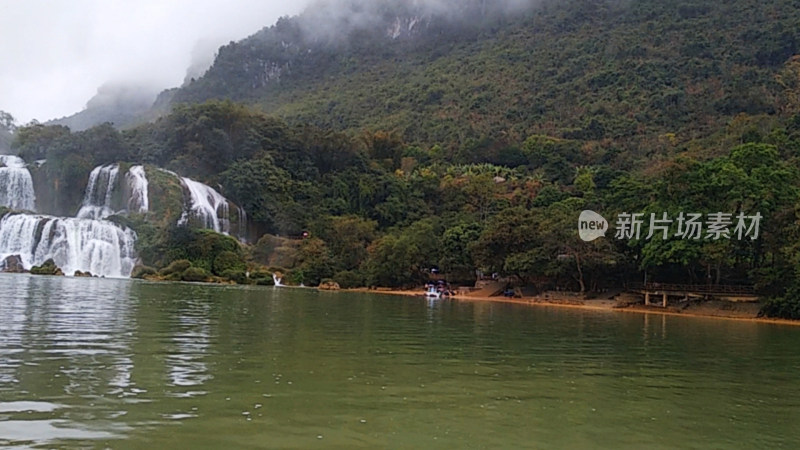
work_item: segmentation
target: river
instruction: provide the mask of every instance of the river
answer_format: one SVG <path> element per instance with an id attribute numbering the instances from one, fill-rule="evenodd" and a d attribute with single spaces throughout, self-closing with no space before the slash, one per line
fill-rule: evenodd
<path id="1" fill-rule="evenodd" d="M 472 302 L 278 288 L 155 283 L 124 280 L 0 275 L 0 444 L 23 447 L 202 448 L 738 448 L 796 448 L 800 443 L 800 327 L 721 320 Z"/>

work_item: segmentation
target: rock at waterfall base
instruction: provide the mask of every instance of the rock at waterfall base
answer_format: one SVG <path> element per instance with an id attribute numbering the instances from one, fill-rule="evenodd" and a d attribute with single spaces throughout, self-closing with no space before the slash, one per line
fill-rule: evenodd
<path id="1" fill-rule="evenodd" d="M 49 259 L 41 265 L 32 267 L 29 273 L 36 275 L 45 275 L 64 276 L 63 271 L 55 263 L 53 259 Z"/>
<path id="2" fill-rule="evenodd" d="M 0 264 L 0 271 L 7 273 L 25 273 L 29 272 L 24 268 L 20 255 L 10 255 L 3 260 Z"/>

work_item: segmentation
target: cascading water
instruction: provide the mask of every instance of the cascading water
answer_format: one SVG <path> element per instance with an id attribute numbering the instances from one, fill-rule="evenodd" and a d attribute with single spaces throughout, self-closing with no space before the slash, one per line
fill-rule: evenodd
<path id="1" fill-rule="evenodd" d="M 112 165 L 100 166 L 92 170 L 86 189 L 82 206 L 77 215 L 79 219 L 102 219 L 115 214 L 112 204 L 113 198 L 113 192 L 116 185 L 119 171 L 119 164 L 110 164 Z"/>
<path id="2" fill-rule="evenodd" d="M 238 219 L 238 229 L 239 227 L 238 236 L 239 240 L 243 243 L 247 243 L 248 234 L 247 225 L 247 216 L 246 212 L 244 208 L 238 207 L 239 216 Z"/>
<path id="3" fill-rule="evenodd" d="M 145 213 L 149 211 L 148 188 L 148 181 L 146 177 L 144 168 L 141 164 L 131 167 L 126 175 L 126 179 L 130 193 L 130 196 L 127 203 L 128 212 Z"/>
<path id="4" fill-rule="evenodd" d="M 34 211 L 35 209 L 35 196 L 32 178 L 30 173 L 26 166 L 25 162 L 19 157 L 10 155 L 0 155 L 0 206 L 4 206 L 12 209 Z"/>
<path id="5" fill-rule="evenodd" d="M 90 174 L 81 208 L 76 218 L 62 218 L 44 215 L 10 214 L 0 219 L 0 265 L 7 257 L 17 255 L 25 270 L 51 259 L 69 276 L 78 270 L 105 277 L 129 277 L 137 260 L 135 250 L 136 232 L 104 219 L 112 215 L 128 212 L 144 213 L 149 211 L 149 186 L 144 167 L 140 165 L 132 166 L 125 175 L 123 184 L 119 179 L 120 167 L 117 163 L 94 168 Z M 184 188 L 186 208 L 178 224 L 199 226 L 227 234 L 231 233 L 230 202 L 218 192 L 209 186 L 161 169 L 179 178 Z M 0 170 L 0 206 L 3 200 L 13 209 L 33 210 L 35 206 L 33 183 L 23 160 L 12 156 L 0 156 L 3 166 Z M 243 239 L 247 233 L 247 218 L 243 209 L 237 208 L 238 216 L 233 218 L 238 226 L 235 232 Z"/>
<path id="6" fill-rule="evenodd" d="M 280 278 L 274 273 L 272 274 L 274 285 L 279 287 L 284 285 L 282 283 L 282 278 Z"/>
<path id="7" fill-rule="evenodd" d="M 95 275 L 109 277 L 129 277 L 136 262 L 135 244 L 137 235 L 132 230 L 121 227 L 111 222 L 102 220 L 71 218 L 61 218 L 41 215 L 11 214 L 0 220 L 0 262 L 10 255 L 19 255 L 26 270 L 51 258 L 66 274 L 71 275 L 77 270 L 90 272 Z"/>
<path id="8" fill-rule="evenodd" d="M 178 224 L 184 225 L 189 223 L 190 219 L 197 220 L 202 227 L 212 229 L 217 232 L 228 234 L 230 231 L 229 208 L 229 204 L 227 199 L 212 188 L 202 183 L 186 178 L 181 178 L 182 182 L 189 194 L 190 203 L 190 208 L 185 210 Z"/>

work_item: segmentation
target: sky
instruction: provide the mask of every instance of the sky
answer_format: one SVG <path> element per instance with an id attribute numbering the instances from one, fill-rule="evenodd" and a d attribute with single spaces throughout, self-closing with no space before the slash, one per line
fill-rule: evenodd
<path id="1" fill-rule="evenodd" d="M 19 126 L 35 119 L 41 122 L 70 115 L 81 110 L 102 84 L 134 83 L 154 92 L 181 85 L 194 56 L 210 59 L 220 45 L 247 37 L 262 28 L 273 24 L 281 16 L 298 14 L 305 5 L 306 1 L 252 0 L 0 0 L 0 110 L 13 114 Z"/>

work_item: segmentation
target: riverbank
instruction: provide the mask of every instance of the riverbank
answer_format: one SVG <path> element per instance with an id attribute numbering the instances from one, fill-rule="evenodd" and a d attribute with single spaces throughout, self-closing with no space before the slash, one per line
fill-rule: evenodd
<path id="1" fill-rule="evenodd" d="M 579 296 L 539 296 L 511 298 L 500 296 L 486 296 L 458 294 L 447 298 L 458 301 L 507 303 L 541 307 L 566 308 L 616 313 L 651 314 L 700 318 L 719 319 L 759 323 L 800 326 L 800 321 L 784 319 L 759 317 L 760 303 L 729 302 L 723 301 L 697 301 L 685 303 L 678 305 L 669 305 L 665 308 L 660 306 L 631 303 L 620 303 L 611 299 L 586 299 Z M 357 292 L 404 296 L 424 297 L 424 291 L 420 289 L 414 290 L 396 290 L 381 288 L 376 289 L 362 288 L 342 290 L 346 292 Z"/>

